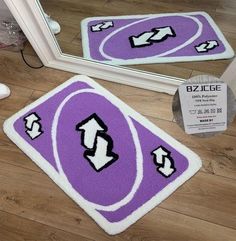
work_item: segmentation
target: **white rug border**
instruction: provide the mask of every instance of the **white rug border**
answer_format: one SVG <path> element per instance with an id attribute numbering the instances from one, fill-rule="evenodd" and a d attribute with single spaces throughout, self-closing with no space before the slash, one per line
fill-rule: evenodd
<path id="1" fill-rule="evenodd" d="M 203 11 L 197 11 L 195 12 L 173 13 L 156 14 L 136 15 L 109 16 L 91 17 L 83 19 L 81 22 L 81 31 L 82 41 L 83 57 L 87 59 L 108 64 L 121 65 L 147 64 L 156 63 L 167 63 L 180 62 L 201 61 L 206 60 L 229 59 L 234 57 L 234 51 L 224 36 L 222 32 L 209 14 Z M 98 20 L 111 19 L 127 19 L 134 18 L 139 19 L 147 17 L 151 17 L 160 16 L 158 17 L 167 16 L 175 16 L 175 15 L 179 16 L 184 15 L 200 15 L 204 16 L 213 28 L 219 39 L 221 40 L 225 47 L 225 51 L 222 53 L 206 55 L 194 56 L 165 57 L 155 57 L 155 56 L 144 58 L 140 58 L 129 60 L 114 59 L 112 60 L 99 61 L 91 57 L 89 45 L 89 40 L 88 35 L 87 26 L 90 21 Z"/>
<path id="2" fill-rule="evenodd" d="M 27 155 L 72 199 L 100 225 L 108 234 L 113 235 L 117 234 L 123 231 L 152 209 L 155 207 L 172 193 L 181 185 L 198 171 L 202 165 L 201 160 L 196 154 L 150 122 L 145 118 L 101 86 L 87 76 L 79 75 L 73 77 L 37 100 L 24 108 L 15 114 L 4 122 L 3 129 L 7 136 Z M 112 223 L 108 221 L 97 211 L 88 207 L 87 205 L 76 198 L 69 190 L 63 179 L 53 167 L 29 144 L 18 134 L 14 128 L 14 124 L 17 119 L 39 105 L 52 96 L 71 84 L 78 81 L 84 82 L 90 85 L 105 95 L 108 99 L 112 98 L 124 111 L 129 113 L 130 116 L 150 130 L 153 133 L 157 135 L 161 135 L 164 140 L 171 146 L 178 150 L 181 154 L 187 158 L 189 162 L 189 166 L 183 174 L 166 186 L 164 190 L 161 191 L 155 196 L 135 211 L 129 216 L 123 220 L 118 222 Z"/>

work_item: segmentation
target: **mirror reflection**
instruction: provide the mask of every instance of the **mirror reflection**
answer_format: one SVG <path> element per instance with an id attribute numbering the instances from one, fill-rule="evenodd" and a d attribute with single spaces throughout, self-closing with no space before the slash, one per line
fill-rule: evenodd
<path id="1" fill-rule="evenodd" d="M 236 44 L 236 38 L 232 18 L 236 20 L 236 15 L 225 9 L 236 8 L 233 1 L 208 1 L 198 0 L 181 1 L 163 0 L 158 1 L 142 0 L 127 0 L 123 1 L 111 0 L 103 0 L 99 1 L 95 0 L 84 1 L 76 0 L 39 0 L 45 12 L 45 17 L 55 35 L 61 49 L 63 53 L 90 59 L 92 57 L 96 61 L 123 66 L 139 70 L 168 75 L 187 79 L 194 75 L 205 73 L 220 76 L 230 62 L 232 57 L 232 53 L 226 49 L 227 41 L 233 48 Z M 216 32 L 217 27 L 208 23 L 204 16 L 191 15 L 183 17 L 174 15 L 189 12 L 195 12 L 197 11 L 205 11 L 212 17 L 226 38 L 224 42 Z M 172 59 L 170 63 L 154 63 L 158 60 L 156 56 L 165 57 L 180 57 L 188 55 L 190 62 L 185 62 L 186 58 L 176 62 Z M 161 16 L 161 18 L 154 18 L 144 15 L 153 14 L 165 14 L 170 12 L 170 16 Z M 111 61 L 113 59 L 132 58 L 125 62 Z M 196 56 L 208 56 L 207 60 L 195 59 Z M 219 54 L 219 60 L 212 61 L 212 56 Z M 108 16 L 116 16 L 114 19 L 106 18 Z M 199 33 L 201 27 L 203 28 L 202 33 Z M 142 61 L 136 61 L 137 57 Z M 129 16 L 127 18 L 119 16 Z M 192 60 L 198 60 L 194 63 Z M 227 51 L 228 55 L 224 55 Z"/>

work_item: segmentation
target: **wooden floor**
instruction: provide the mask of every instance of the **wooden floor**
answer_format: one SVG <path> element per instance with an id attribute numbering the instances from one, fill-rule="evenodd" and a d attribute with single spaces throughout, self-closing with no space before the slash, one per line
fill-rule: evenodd
<path id="1" fill-rule="evenodd" d="M 236 241 L 236 119 L 225 133 L 211 138 L 203 139 L 187 135 L 174 123 L 171 108 L 172 97 L 166 94 L 149 91 L 112 83 L 107 81 L 96 80 L 102 85 L 165 131 L 197 153 L 203 159 L 203 168 L 166 200 L 121 234 L 114 236 L 107 236 L 86 213 L 69 198 L 27 157 L 5 136 L 2 130 L 2 125 L 5 119 L 14 113 L 74 75 L 73 74 L 47 68 L 36 70 L 27 67 L 22 60 L 19 53 L 0 51 L 0 82 L 8 84 L 12 91 L 12 95 L 8 98 L 0 101 L 0 241 L 76 241 L 85 240 L 108 241 L 112 240 L 147 241 Z M 212 13 L 223 30 L 236 51 L 236 1 L 191 0 L 175 1 L 166 0 L 164 1 L 154 1 L 157 10 L 164 11 L 173 6 L 177 10 L 190 11 L 204 9 Z M 186 78 L 205 72 L 219 76 L 230 61 L 216 61 L 172 64 L 168 65 L 156 65 L 160 72 L 170 75 L 180 76 Z M 26 57 L 33 65 L 41 65 L 30 50 Z M 115 4 L 119 1 L 106 1 L 107 4 Z M 122 1 L 124 4 L 129 1 Z"/>

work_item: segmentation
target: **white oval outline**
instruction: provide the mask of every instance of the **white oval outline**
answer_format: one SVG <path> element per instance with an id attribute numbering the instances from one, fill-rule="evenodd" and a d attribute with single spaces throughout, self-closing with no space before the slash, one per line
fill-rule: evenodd
<path id="1" fill-rule="evenodd" d="M 76 95 L 84 93 L 93 93 L 105 97 L 96 90 L 92 89 L 84 89 L 82 90 L 78 90 L 73 92 L 64 99 L 59 106 L 56 111 L 53 119 L 52 126 L 51 134 L 53 151 L 54 156 L 57 166 L 59 173 L 66 183 L 68 183 L 68 187 L 70 187 L 70 192 L 82 199 L 82 200 L 93 208 L 98 210 L 109 211 L 116 211 L 116 210 L 130 202 L 138 189 L 142 181 L 143 177 L 143 157 L 140 143 L 138 135 L 136 130 L 129 116 L 123 112 L 118 108 L 124 116 L 127 122 L 130 129 L 136 150 L 136 161 L 137 165 L 136 176 L 134 184 L 131 190 L 124 198 L 117 202 L 111 205 L 105 206 L 94 203 L 87 200 L 75 190 L 71 184 L 68 180 L 65 174 L 61 165 L 59 156 L 57 148 L 57 131 L 58 121 L 62 110 L 64 106 L 70 99 Z M 109 100 L 114 106 L 113 100 Z"/>
<path id="2" fill-rule="evenodd" d="M 188 16 L 180 14 L 175 14 L 172 16 L 179 16 L 192 19 L 198 26 L 198 30 L 195 35 L 192 36 L 192 37 L 182 44 L 172 49 L 158 55 L 150 56 L 147 57 L 133 58 L 126 59 L 116 58 L 109 55 L 104 52 L 104 46 L 108 40 L 119 32 L 129 27 L 139 23 L 147 21 L 151 19 L 164 17 L 165 16 L 155 17 L 151 17 L 139 20 L 117 29 L 105 37 L 101 43 L 99 47 L 99 51 L 101 55 L 105 58 L 109 60 L 122 60 L 124 61 L 138 59 L 149 58 L 162 57 L 169 54 L 173 53 L 189 45 L 197 39 L 202 33 L 202 24 L 196 17 Z"/>

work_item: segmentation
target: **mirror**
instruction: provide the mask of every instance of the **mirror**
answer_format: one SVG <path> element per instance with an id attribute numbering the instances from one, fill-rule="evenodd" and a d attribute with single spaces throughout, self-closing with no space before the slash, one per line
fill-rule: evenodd
<path id="1" fill-rule="evenodd" d="M 45 12 L 60 24 L 61 28 L 61 32 L 55 36 L 57 40 L 62 52 L 70 55 L 83 57 L 81 29 L 81 21 L 86 18 L 104 16 L 136 15 L 140 14 L 185 12 L 202 11 L 202 10 L 207 11 L 218 24 L 228 40 L 230 40 L 231 36 L 228 29 L 225 28 L 224 24 L 226 20 L 222 19 L 223 6 L 215 4 L 218 9 L 218 15 L 212 7 L 213 4 L 208 4 L 203 1 L 179 1 L 178 3 L 171 1 L 158 1 L 138 0 L 134 1 L 128 0 L 124 1 L 112 0 L 103 0 L 99 1 L 95 0 L 86 1 L 70 0 L 63 1 L 49 0 L 39 0 Z M 218 60 L 216 64 L 214 61 L 208 62 L 196 62 L 157 64 L 150 64 L 122 65 L 130 68 L 150 72 L 173 76 L 185 79 L 198 72 L 213 74 L 218 76 L 222 74 L 224 70 L 230 61 L 228 60 Z"/>
<path id="2" fill-rule="evenodd" d="M 205 10 L 213 18 L 231 45 L 235 47 L 235 28 L 234 23 L 235 17 L 234 10 L 231 14 L 231 9 L 235 9 L 235 4 L 231 1 L 210 1 L 210 2 L 190 0 L 191 1 L 178 1 L 162 0 L 158 1 L 144 0 L 137 0 L 133 1 L 129 0 L 122 1 L 114 0 L 103 0 L 99 1 L 93 0 L 88 1 L 68 0 L 33 0 L 4 0 L 23 30 L 35 50 L 45 66 L 49 67 L 86 75 L 133 86 L 167 93 L 174 94 L 178 86 L 186 79 L 199 74 L 210 74 L 219 77 L 224 71 L 230 62 L 230 59 L 225 60 L 225 56 L 221 56 L 223 59 L 212 61 L 202 61 L 188 62 L 157 63 L 135 64 L 123 65 L 105 64 L 100 61 L 92 61 L 85 58 L 82 50 L 81 37 L 81 22 L 84 18 L 111 16 L 174 13 L 193 12 Z M 48 25 L 48 17 L 45 17 L 44 12 L 59 23 L 62 31 L 54 37 Z M 212 49 L 216 49 L 217 43 L 203 43 L 204 50 L 209 51 L 205 47 L 209 44 Z M 160 36 L 151 29 L 155 34 L 151 38 L 153 46 Z M 170 39 L 176 35 L 172 31 L 170 35 Z M 232 58 L 233 54 L 232 48 L 229 52 Z"/>
<path id="3" fill-rule="evenodd" d="M 63 53 L 79 57 L 83 57 L 81 27 L 81 21 L 87 18 L 101 16 L 108 16 L 131 15 L 157 13 L 169 12 L 171 10 L 163 7 L 160 9 L 156 1 L 117 1 L 119 0 L 109 1 L 105 0 L 99 1 L 94 0 L 86 1 L 80 1 L 74 0 L 66 1 L 44 0 L 40 0 L 41 5 L 45 13 L 50 16 L 49 21 L 55 20 L 60 24 L 61 32 L 55 36 L 62 52 Z M 133 65 L 125 66 L 133 69 L 157 73 L 174 76 L 185 79 L 189 77 L 191 73 L 190 69 L 169 64 L 139 64 L 137 65 Z M 175 9 L 171 11 L 179 11 L 179 8 Z"/>

